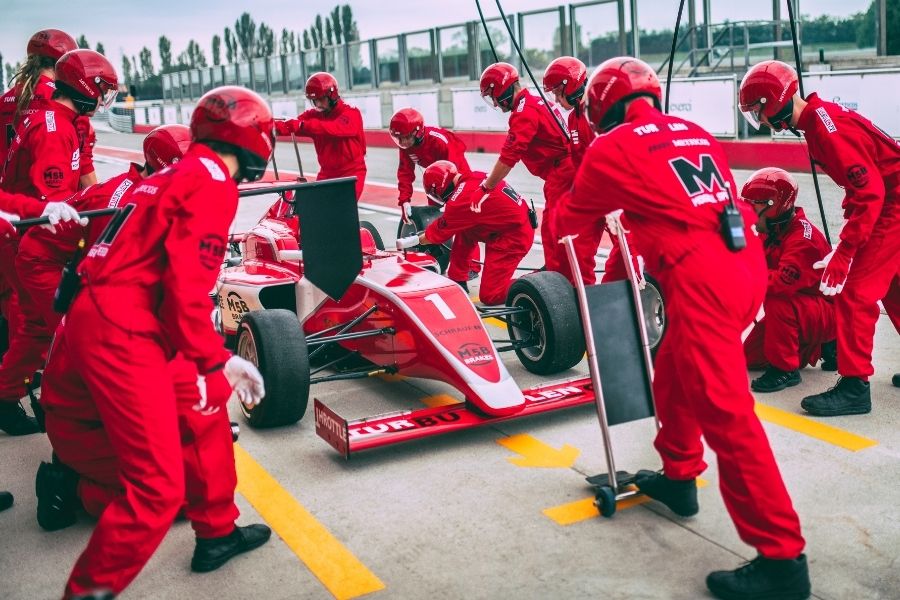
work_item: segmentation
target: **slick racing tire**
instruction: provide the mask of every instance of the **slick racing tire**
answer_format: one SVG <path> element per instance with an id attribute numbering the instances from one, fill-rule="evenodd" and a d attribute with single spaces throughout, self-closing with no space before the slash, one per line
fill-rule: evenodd
<path id="1" fill-rule="evenodd" d="M 401 238 L 423 232 L 432 222 L 441 216 L 440 208 L 435 206 L 413 206 L 411 210 L 410 220 L 413 224 L 405 224 L 401 218 L 398 228 L 397 238 Z M 442 244 L 437 244 L 414 247 L 415 250 L 429 254 L 437 260 L 440 267 L 440 274 L 444 274 L 450 262 L 450 249 L 453 238 Z"/>
<path id="2" fill-rule="evenodd" d="M 360 228 L 367 230 L 371 234 L 375 244 L 376 249 L 383 251 L 385 248 L 382 238 L 376 227 L 371 223 L 367 221 L 359 221 Z"/>
<path id="3" fill-rule="evenodd" d="M 647 330 L 648 340 L 650 349 L 654 356 L 659 348 L 667 327 L 667 318 L 664 299 L 660 285 L 651 275 L 645 273 L 646 286 L 641 292 L 641 298 L 645 323 Z"/>
<path id="4" fill-rule="evenodd" d="M 515 353 L 524 367 L 530 372 L 541 375 L 555 374 L 571 368 L 580 362 L 585 352 L 585 346 L 581 322 L 574 289 L 567 279 L 559 273 L 545 271 L 528 274 L 514 281 L 507 295 L 507 306 L 528 309 L 523 313 L 510 315 L 508 319 L 508 330 L 510 338 L 515 346 Z"/>
<path id="5" fill-rule="evenodd" d="M 266 394 L 259 405 L 249 408 L 241 404 L 241 409 L 250 426 L 254 428 L 267 428 L 294 424 L 302 418 L 306 410 L 309 396 L 310 376 L 306 339 L 294 313 L 283 309 L 271 309 L 245 313 L 238 328 L 236 354 L 255 364 L 259 369 L 264 379 Z"/>

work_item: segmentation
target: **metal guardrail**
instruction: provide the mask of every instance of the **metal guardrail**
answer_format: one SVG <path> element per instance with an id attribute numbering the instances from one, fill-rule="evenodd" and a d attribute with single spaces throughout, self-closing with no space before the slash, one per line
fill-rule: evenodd
<path id="1" fill-rule="evenodd" d="M 129 133 L 133 132 L 134 118 L 134 109 L 120 106 L 112 106 L 108 112 L 108 119 L 110 127 L 116 131 Z"/>

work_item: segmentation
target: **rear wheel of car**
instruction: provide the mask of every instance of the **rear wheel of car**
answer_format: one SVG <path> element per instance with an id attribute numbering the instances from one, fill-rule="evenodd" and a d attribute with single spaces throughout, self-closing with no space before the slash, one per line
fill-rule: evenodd
<path id="1" fill-rule="evenodd" d="M 584 338 L 574 289 L 565 277 L 559 273 L 544 271 L 526 275 L 513 282 L 507 295 L 507 305 L 528 310 L 509 317 L 508 332 L 515 347 L 515 353 L 527 371 L 541 375 L 555 374 L 575 366 L 583 357 L 585 350 Z"/>
<path id="2" fill-rule="evenodd" d="M 367 230 L 372 236 L 375 244 L 376 249 L 380 250 L 384 250 L 385 248 L 382 238 L 376 227 L 371 223 L 367 221 L 360 221 L 360 228 Z"/>
<path id="3" fill-rule="evenodd" d="M 432 222 L 441 216 L 440 208 L 435 206 L 415 206 L 411 208 L 410 224 L 404 223 L 402 219 L 399 223 L 397 237 L 404 237 L 423 232 Z M 417 250 L 431 255 L 437 260 L 442 274 L 446 271 L 450 260 L 450 247 L 452 247 L 452 238 L 443 244 L 436 244 L 416 247 Z"/>
<path id="4" fill-rule="evenodd" d="M 241 404 L 241 410 L 252 428 L 266 428 L 294 424 L 303 417 L 308 403 L 310 379 L 310 370 L 305 336 L 294 312 L 282 309 L 251 311 L 244 315 L 239 325 L 236 348 L 237 354 L 255 364 L 259 369 L 264 378 L 266 394 L 259 405 L 249 408 Z"/>
<path id="5" fill-rule="evenodd" d="M 647 284 L 641 292 L 641 297 L 645 322 L 647 330 L 649 347 L 654 355 L 658 350 L 666 330 L 667 318 L 664 299 L 660 285 L 651 275 L 645 274 Z"/>

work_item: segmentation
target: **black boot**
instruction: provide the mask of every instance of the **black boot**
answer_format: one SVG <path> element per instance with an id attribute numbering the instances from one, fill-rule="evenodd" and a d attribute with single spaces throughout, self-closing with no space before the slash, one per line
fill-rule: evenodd
<path id="1" fill-rule="evenodd" d="M 770 365 L 763 375 L 751 382 L 751 389 L 758 392 L 767 393 L 779 391 L 797 385 L 801 382 L 800 370 L 784 371 Z"/>
<path id="2" fill-rule="evenodd" d="M 19 402 L 0 402 L 0 430 L 2 430 L 11 436 L 19 436 L 37 433 L 41 430 L 33 417 L 27 415 Z"/>
<path id="3" fill-rule="evenodd" d="M 696 479 L 678 481 L 669 479 L 663 474 L 655 471 L 641 470 L 636 475 L 635 484 L 640 492 L 662 503 L 679 516 L 688 517 L 696 515 L 699 510 L 697 498 Z"/>
<path id="4" fill-rule="evenodd" d="M 71 600 L 113 600 L 115 597 L 113 593 L 107 589 L 98 589 L 82 594 L 78 594 L 70 597 Z"/>
<path id="5" fill-rule="evenodd" d="M 40 526 L 47 531 L 56 531 L 73 525 L 77 521 L 76 512 L 80 506 L 80 502 L 77 496 L 77 486 L 80 476 L 70 468 L 60 463 L 50 463 L 42 462 L 38 470 L 36 478 L 36 492 L 38 500 L 37 511 L 37 519 Z"/>
<path id="6" fill-rule="evenodd" d="M 14 500 L 13 496 L 10 492 L 2 491 L 0 494 L 0 512 L 6 510 L 12 506 Z"/>
<path id="7" fill-rule="evenodd" d="M 195 572 L 209 572 L 219 568 L 236 555 L 256 549 L 268 541 L 272 533 L 268 526 L 261 524 L 254 524 L 244 527 L 236 526 L 232 533 L 223 537 L 207 539 L 197 538 L 195 549 L 191 563 L 191 569 Z"/>
<path id="8" fill-rule="evenodd" d="M 706 582 L 708 588 L 716 598 L 724 600 L 805 600 L 810 597 L 811 589 L 806 557 L 802 554 L 795 559 L 781 560 L 768 559 L 761 556 L 732 571 L 718 571 L 708 574 Z"/>
<path id="9" fill-rule="evenodd" d="M 894 374 L 892 378 L 892 382 L 893 386 L 898 387 L 900 387 L 900 373 L 896 373 L 898 374 Z"/>
<path id="10" fill-rule="evenodd" d="M 810 414 L 817 416 L 833 416 L 863 414 L 871 412 L 870 384 L 857 377 L 841 377 L 835 386 L 822 393 L 806 397 L 801 402 L 801 407 Z"/>
<path id="11" fill-rule="evenodd" d="M 821 348 L 822 362 L 820 366 L 823 371 L 833 372 L 838 370 L 837 359 L 837 348 L 836 339 L 822 344 Z"/>
<path id="12" fill-rule="evenodd" d="M 454 281 L 467 293 L 469 293 L 469 289 L 466 281 Z"/>

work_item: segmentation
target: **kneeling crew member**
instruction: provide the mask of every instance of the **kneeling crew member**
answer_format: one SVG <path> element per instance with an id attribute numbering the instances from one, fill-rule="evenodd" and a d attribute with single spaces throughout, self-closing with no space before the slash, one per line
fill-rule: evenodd
<path id="1" fill-rule="evenodd" d="M 764 168 L 752 174 L 741 190 L 741 196 L 753 205 L 758 215 L 757 229 L 761 234 L 769 273 L 766 297 L 763 305 L 765 316 L 753 329 L 743 345 L 749 367 L 768 367 L 764 374 L 751 382 L 751 389 L 760 392 L 775 392 L 801 383 L 800 367 L 815 365 L 821 354 L 830 348 L 833 352 L 835 331 L 834 308 L 830 298 L 822 295 L 818 290 L 820 275 L 812 266 L 831 250 L 823 233 L 806 219 L 803 209 L 794 206 L 799 187 L 787 172 L 777 168 Z M 834 361 L 834 356 L 827 356 L 823 368 L 828 369 Z"/>

